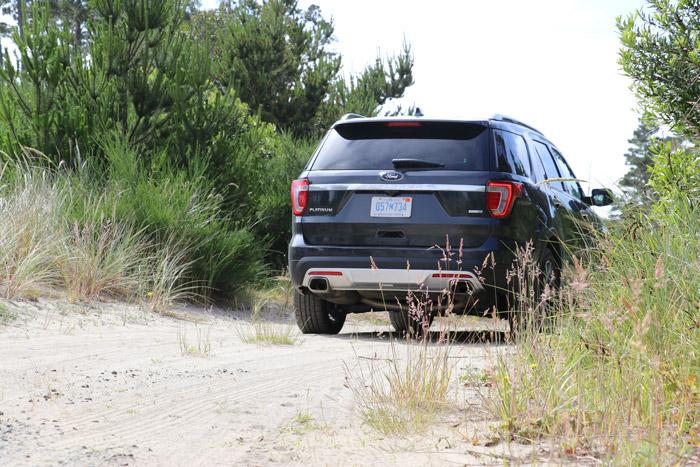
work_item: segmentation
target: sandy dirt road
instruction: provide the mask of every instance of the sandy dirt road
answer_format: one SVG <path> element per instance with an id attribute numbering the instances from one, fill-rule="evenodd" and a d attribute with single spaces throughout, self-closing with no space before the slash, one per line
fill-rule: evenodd
<path id="1" fill-rule="evenodd" d="M 384 317 L 351 317 L 339 336 L 301 336 L 295 345 L 263 345 L 243 343 L 242 337 L 252 327 L 245 313 L 189 308 L 179 311 L 177 317 L 157 316 L 127 305 L 105 304 L 86 306 L 44 302 L 7 305 L 14 319 L 0 326 L 0 465 L 267 465 L 271 464 L 314 465 L 464 465 L 530 462 L 538 453 L 533 447 L 504 443 L 485 447 L 490 420 L 479 392 L 466 387 L 457 380 L 463 373 L 488 367 L 497 353 L 509 353 L 509 347 L 489 340 L 489 333 L 457 332 L 451 355 L 454 362 L 454 409 L 446 412 L 434 426 L 421 435 L 383 437 L 364 424 L 359 416 L 345 377 L 355 366 L 388 356 L 392 336 Z M 397 348 L 411 344 L 396 340 Z"/>

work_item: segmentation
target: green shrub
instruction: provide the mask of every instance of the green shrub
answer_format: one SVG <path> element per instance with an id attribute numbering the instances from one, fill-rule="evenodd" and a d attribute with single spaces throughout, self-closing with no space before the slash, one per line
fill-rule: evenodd
<path id="1" fill-rule="evenodd" d="M 272 153 L 264 159 L 264 164 L 256 178 L 256 193 L 250 196 L 254 204 L 254 211 L 257 215 L 254 228 L 257 235 L 262 238 L 270 238 L 269 262 L 276 268 L 286 267 L 287 246 L 291 235 L 291 221 L 290 188 L 291 183 L 301 172 L 304 166 L 313 153 L 316 143 L 312 140 L 294 139 L 290 134 L 281 134 L 275 141 Z"/>
<path id="2" fill-rule="evenodd" d="M 651 173 L 650 185 L 662 202 L 657 204 L 657 208 L 662 211 L 668 208 L 674 208 L 676 199 L 683 203 L 696 203 L 700 198 L 700 152 L 696 147 L 674 148 L 672 144 L 668 142 L 658 144 L 652 149 L 654 154 L 654 162 L 650 169 Z"/>
<path id="3" fill-rule="evenodd" d="M 89 217 L 93 211 L 99 211 L 104 217 L 130 223 L 145 233 L 157 246 L 175 241 L 188 245 L 189 281 L 200 286 L 201 292 L 231 295 L 241 287 L 259 278 L 263 271 L 263 257 L 268 245 L 255 236 L 250 228 L 251 219 L 243 217 L 236 218 L 236 212 L 227 211 L 223 196 L 216 191 L 215 182 L 205 175 L 206 166 L 193 161 L 188 170 L 176 170 L 164 154 L 150 160 L 150 166 L 146 167 L 139 150 L 133 148 L 119 135 L 104 136 L 101 144 L 109 169 L 104 173 L 87 165 L 68 173 L 73 193 L 71 211 L 72 218 L 79 221 Z M 245 210 L 241 209 L 238 213 L 245 215 Z"/>

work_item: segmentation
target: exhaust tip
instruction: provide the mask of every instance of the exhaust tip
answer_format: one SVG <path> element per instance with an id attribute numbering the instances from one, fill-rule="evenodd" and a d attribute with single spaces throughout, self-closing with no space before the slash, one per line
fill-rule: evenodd
<path id="1" fill-rule="evenodd" d="M 316 292 L 324 292 L 329 290 L 329 284 L 327 278 L 312 278 L 309 283 L 309 289 Z"/>
<path id="2" fill-rule="evenodd" d="M 454 286 L 454 293 L 457 294 L 470 294 L 473 292 L 473 288 L 471 284 L 469 282 L 465 281 L 457 281 L 455 285 Z"/>

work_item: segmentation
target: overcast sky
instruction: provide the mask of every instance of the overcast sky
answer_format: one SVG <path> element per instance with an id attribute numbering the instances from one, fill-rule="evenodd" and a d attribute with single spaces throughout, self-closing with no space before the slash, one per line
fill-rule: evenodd
<path id="1" fill-rule="evenodd" d="M 642 0 L 491 0 L 487 1 L 407 0 L 398 1 L 380 0 L 301 0 L 300 4 L 305 7 L 313 3 L 320 6 L 323 16 L 334 20 L 337 40 L 335 46 L 342 55 L 346 72 L 358 72 L 377 55 L 399 51 L 404 37 L 411 44 L 415 56 L 414 85 L 406 92 L 406 100 L 419 106 L 428 117 L 486 118 L 497 113 L 520 119 L 539 129 L 560 148 L 570 162 L 578 178 L 590 180 L 596 185 L 612 186 L 626 171 L 623 155 L 637 123 L 636 102 L 629 88 L 630 82 L 621 72 L 617 60 L 619 45 L 615 23 L 616 16 L 628 13 L 642 5 Z M 217 0 L 204 0 L 203 7 L 213 7 Z"/>

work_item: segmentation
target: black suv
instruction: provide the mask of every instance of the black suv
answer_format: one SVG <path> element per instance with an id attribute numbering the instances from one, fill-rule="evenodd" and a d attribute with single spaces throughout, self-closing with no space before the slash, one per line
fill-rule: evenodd
<path id="1" fill-rule="evenodd" d="M 293 233 L 289 248 L 289 269 L 295 292 L 296 321 L 303 333 L 337 334 L 341 329 L 347 313 L 387 310 L 396 331 L 409 331 L 412 326 L 410 296 L 417 293 L 430 298 L 432 315 L 444 309 L 440 296 L 447 289 L 455 292 L 451 309 L 480 312 L 495 306 L 505 312 L 509 287 L 508 272 L 513 266 L 516 249 L 529 243 L 540 270 L 552 278 L 569 251 L 575 250 L 584 240 L 581 226 L 599 230 L 603 225 L 589 207 L 611 204 L 610 192 L 598 188 L 586 196 L 559 150 L 539 131 L 513 119 L 497 116 L 485 121 L 437 120 L 417 117 L 401 118 L 368 118 L 350 114 L 334 124 L 291 187 Z M 484 275 L 482 269 L 487 262 L 493 270 Z"/>

